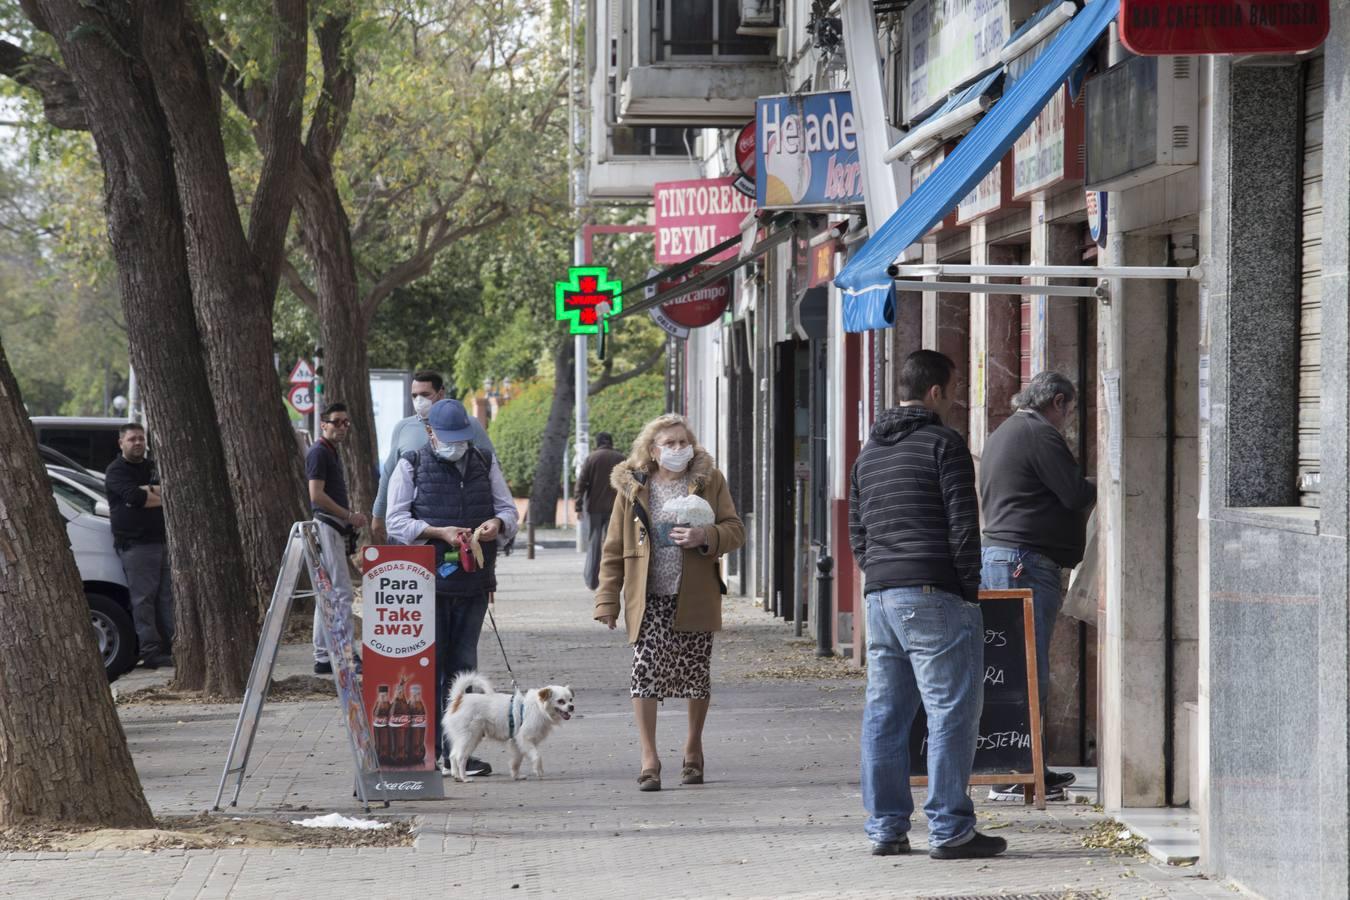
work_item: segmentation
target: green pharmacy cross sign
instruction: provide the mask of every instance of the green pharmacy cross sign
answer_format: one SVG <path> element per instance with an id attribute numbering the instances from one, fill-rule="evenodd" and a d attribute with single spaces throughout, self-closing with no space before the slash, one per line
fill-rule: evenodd
<path id="1" fill-rule="evenodd" d="M 602 319 L 622 311 L 622 283 L 617 280 L 610 280 L 607 268 L 591 266 L 569 268 L 569 280 L 555 282 L 555 304 L 557 321 L 570 323 L 570 334 L 594 335 L 600 333 Z M 610 327 L 608 321 L 603 321 L 604 332 L 608 332 Z"/>

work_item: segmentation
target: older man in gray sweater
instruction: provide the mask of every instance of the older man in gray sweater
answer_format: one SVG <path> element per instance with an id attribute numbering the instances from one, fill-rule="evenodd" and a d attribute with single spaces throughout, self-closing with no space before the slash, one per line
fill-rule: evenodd
<path id="1" fill-rule="evenodd" d="M 1052 370 L 1038 373 L 1014 400 L 1017 411 L 988 438 L 982 460 L 979 483 L 983 515 L 982 586 L 989 589 L 1031 588 L 1033 595 L 1040 708 L 1045 711 L 1050 676 L 1049 657 L 1050 640 L 1063 600 L 1061 569 L 1075 567 L 1084 557 L 1086 515 L 1096 501 L 1096 486 L 1083 476 L 1061 431 L 1074 410 L 1077 394 L 1070 380 Z M 1046 771 L 1047 798 L 1063 799 L 1073 774 Z M 990 799 L 1022 799 L 1022 785 L 998 785 L 991 790 Z"/>

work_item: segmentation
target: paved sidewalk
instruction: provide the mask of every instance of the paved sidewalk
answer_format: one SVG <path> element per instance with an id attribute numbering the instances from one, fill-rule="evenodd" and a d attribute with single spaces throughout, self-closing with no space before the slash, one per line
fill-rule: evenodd
<path id="1" fill-rule="evenodd" d="M 580 715 L 557 730 L 545 746 L 546 779 L 513 783 L 498 774 L 463 785 L 447 781 L 448 800 L 398 804 L 393 812 L 419 816 L 421 832 L 414 849 L 181 851 L 78 854 L 10 854 L 0 867 L 0 897 L 320 897 L 338 890 L 379 898 L 425 894 L 464 897 L 965 897 L 1016 894 L 1101 897 L 1232 897 L 1232 889 L 1200 877 L 1196 871 L 1082 848 L 1081 837 L 1103 817 L 1084 806 L 1054 804 L 1046 813 L 1008 804 L 979 803 L 982 826 L 1008 839 L 1011 849 L 1003 859 L 945 863 L 927 859 L 922 814 L 912 832 L 916 855 L 872 859 L 863 832 L 857 769 L 862 678 L 754 679 L 753 672 L 812 665 L 811 646 L 745 600 L 728 600 L 727 629 L 715 639 L 713 705 L 706 736 L 707 785 L 678 787 L 684 703 L 672 700 L 661 712 L 659 732 L 668 787 L 658 794 L 638 793 L 636 738 L 626 689 L 630 654 L 620 635 L 591 622 L 591 598 L 580 586 L 581 557 L 568 549 L 542 549 L 534 561 L 519 553 L 503 561 L 497 617 L 515 671 L 529 685 L 558 681 L 575 687 Z M 236 815 L 360 811 L 351 796 L 350 759 L 335 703 L 309 702 L 267 706 Z M 157 813 L 201 812 L 211 804 L 237 711 L 233 706 L 125 706 L 121 712 L 147 795 Z M 481 667 L 503 688 L 510 685 L 489 629 L 480 647 Z M 308 670 L 308 647 L 284 647 L 279 676 Z M 507 755 L 499 745 L 485 745 L 479 755 L 504 769 Z M 150 673 L 125 681 L 132 689 Z"/>

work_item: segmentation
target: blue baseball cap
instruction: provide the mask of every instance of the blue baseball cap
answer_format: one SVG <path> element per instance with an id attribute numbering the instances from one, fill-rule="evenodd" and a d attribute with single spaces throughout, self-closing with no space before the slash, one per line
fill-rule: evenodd
<path id="1" fill-rule="evenodd" d="M 467 411 L 460 401 L 451 399 L 444 399 L 433 404 L 428 415 L 428 422 L 438 440 L 443 443 L 449 443 L 472 440 L 474 434 Z"/>

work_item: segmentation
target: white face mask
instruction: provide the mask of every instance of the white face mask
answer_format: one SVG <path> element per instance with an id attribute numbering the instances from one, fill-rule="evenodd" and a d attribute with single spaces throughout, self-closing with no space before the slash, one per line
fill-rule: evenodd
<path id="1" fill-rule="evenodd" d="M 413 397 L 413 405 L 415 413 L 420 417 L 426 418 L 435 401 L 431 398 L 422 396 Z"/>
<path id="2" fill-rule="evenodd" d="M 682 472 L 686 469 L 693 457 L 694 451 L 690 445 L 680 449 L 660 448 L 660 454 L 659 461 L 661 466 L 669 471 L 677 473 Z"/>
<path id="3" fill-rule="evenodd" d="M 447 444 L 438 444 L 434 449 L 435 454 L 439 459 L 450 462 L 457 462 L 466 454 L 469 444 L 466 440 Z"/>

